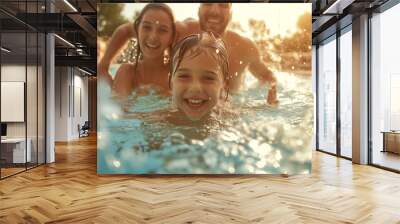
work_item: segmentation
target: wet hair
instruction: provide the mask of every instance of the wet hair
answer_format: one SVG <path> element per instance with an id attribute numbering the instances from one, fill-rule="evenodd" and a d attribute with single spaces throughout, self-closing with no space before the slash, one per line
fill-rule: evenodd
<path id="1" fill-rule="evenodd" d="M 218 39 L 210 32 L 204 32 L 204 33 L 192 35 L 186 37 L 179 42 L 174 48 L 172 52 L 172 60 L 170 64 L 169 86 L 171 89 L 171 80 L 175 73 L 179 67 L 185 55 L 187 56 L 194 57 L 204 52 L 213 57 L 213 58 L 217 63 L 220 67 L 223 75 L 225 89 L 227 94 L 226 99 L 228 96 L 228 83 L 229 79 L 228 68 L 229 68 L 228 55 L 225 45 L 222 39 Z"/>
<path id="2" fill-rule="evenodd" d="M 135 70 L 137 69 L 137 65 L 142 53 L 141 50 L 139 42 L 139 34 L 138 32 L 140 23 L 142 22 L 143 17 L 148 10 L 161 10 L 165 12 L 170 18 L 172 27 L 172 43 L 175 39 L 176 33 L 175 20 L 174 15 L 170 7 L 167 5 L 163 3 L 149 3 L 143 8 L 138 16 L 135 20 L 133 25 L 136 33 L 137 38 L 137 48 L 135 60 Z M 170 54 L 171 50 L 172 52 L 172 47 L 170 46 L 168 50 Z"/>

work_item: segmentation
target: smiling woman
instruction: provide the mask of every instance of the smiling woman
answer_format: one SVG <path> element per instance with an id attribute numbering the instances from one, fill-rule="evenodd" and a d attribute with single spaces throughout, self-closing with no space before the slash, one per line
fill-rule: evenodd
<path id="1" fill-rule="evenodd" d="M 124 64 L 120 67 L 114 80 L 113 87 L 116 94 L 121 97 L 125 97 L 131 94 L 133 89 L 146 85 L 155 86 L 163 91 L 167 91 L 168 87 L 167 83 L 168 77 L 168 64 L 165 63 L 164 58 L 164 52 L 170 50 L 175 34 L 174 18 L 171 10 L 167 5 L 154 3 L 145 6 L 134 23 L 135 32 L 138 34 L 137 39 L 138 39 L 137 52 L 134 64 Z"/>

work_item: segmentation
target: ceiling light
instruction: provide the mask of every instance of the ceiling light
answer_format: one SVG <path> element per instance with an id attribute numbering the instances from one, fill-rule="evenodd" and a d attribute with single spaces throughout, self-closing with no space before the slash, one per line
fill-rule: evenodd
<path id="1" fill-rule="evenodd" d="M 322 14 L 326 15 L 327 14 L 342 14 L 344 9 L 346 8 L 354 2 L 356 0 L 337 0 L 327 8 Z"/>
<path id="2" fill-rule="evenodd" d="M 76 51 L 78 55 L 84 55 L 84 53 L 83 49 L 79 48 L 77 48 Z"/>
<path id="3" fill-rule="evenodd" d="M 10 53 L 12 51 L 6 48 L 2 47 L 0 48 L 2 52 L 3 51 L 7 53 Z"/>
<path id="4" fill-rule="evenodd" d="M 82 72 L 91 76 L 92 74 L 87 71 L 82 69 L 78 67 L 78 71 L 79 70 Z"/>
<path id="5" fill-rule="evenodd" d="M 56 34 L 53 35 L 68 45 L 74 48 L 75 48 L 75 45 L 74 45 L 65 39 L 60 36 Z"/>
<path id="6" fill-rule="evenodd" d="M 64 0 L 64 1 L 74 12 L 78 12 L 78 11 L 68 0 Z"/>

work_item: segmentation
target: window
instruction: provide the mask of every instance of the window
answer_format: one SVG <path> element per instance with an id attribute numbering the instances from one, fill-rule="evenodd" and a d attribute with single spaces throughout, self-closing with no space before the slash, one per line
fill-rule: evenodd
<path id="1" fill-rule="evenodd" d="M 341 145 L 340 148 L 341 156 L 352 158 L 352 36 L 351 25 L 348 30 L 344 30 L 342 35 L 340 37 L 340 119 L 341 123 L 340 128 L 340 141 Z"/>
<path id="2" fill-rule="evenodd" d="M 39 31 L 32 27 L 28 26 L 21 21 L 6 13 L 0 12 L 0 17 L 9 23 L 0 23 L 0 44 L 1 48 L 0 67 L 0 77 L 2 98 L 10 99 L 10 95 L 16 95 L 15 102 L 8 102 L 9 105 L 18 104 L 19 112 L 10 110 L 11 107 L 5 106 L 4 101 L 0 106 L 1 114 L 16 115 L 14 119 L 1 118 L 1 123 L 7 125 L 7 130 L 3 137 L 0 146 L 0 178 L 4 178 L 11 175 L 18 173 L 45 163 L 45 70 L 44 68 L 46 55 L 45 50 L 45 35 Z M 28 13 L 40 13 L 46 1 L 36 1 L 32 2 L 20 1 L 8 1 L 3 3 L 3 0 L 1 6 L 7 6 L 17 14 L 22 17 Z"/>
<path id="3" fill-rule="evenodd" d="M 325 43 L 319 46 L 318 51 L 318 117 L 319 115 L 318 124 L 318 145 L 320 150 L 332 153 L 336 153 L 336 39 L 335 41 L 336 36 L 333 36 Z"/>
<path id="4" fill-rule="evenodd" d="M 379 14 L 375 14 L 371 19 L 372 39 L 371 60 L 372 60 L 371 89 L 372 98 L 370 102 L 372 106 L 371 117 L 372 123 L 371 127 L 372 139 L 372 153 L 371 155 L 373 164 L 397 170 L 400 170 L 400 149 L 400 137 L 400 133 L 396 134 L 390 131 L 400 130 L 400 106 L 399 102 L 400 90 L 400 68 L 398 58 L 398 52 L 400 52 L 400 46 L 398 42 L 400 34 L 396 28 L 400 19 L 400 4 L 399 4 Z M 390 149 L 389 145 L 393 146 L 394 150 Z"/>

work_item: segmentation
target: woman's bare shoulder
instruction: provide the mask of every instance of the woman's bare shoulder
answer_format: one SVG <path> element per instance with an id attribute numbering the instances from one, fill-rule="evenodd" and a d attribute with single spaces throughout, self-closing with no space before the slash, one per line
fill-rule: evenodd
<path id="1" fill-rule="evenodd" d="M 135 72 L 135 68 L 134 64 L 122 64 L 119 68 L 116 74 L 115 78 L 115 82 L 121 81 L 125 81 L 130 80 L 132 79 Z"/>
<path id="2" fill-rule="evenodd" d="M 135 76 L 135 66 L 132 64 L 122 64 L 119 68 L 113 82 L 113 88 L 116 93 L 121 96 L 125 96 L 130 94 L 134 86 L 133 79 L 134 81 L 133 77 Z"/>
<path id="3" fill-rule="evenodd" d="M 135 65 L 133 64 L 125 63 L 127 64 L 121 64 L 121 65 L 118 70 L 117 72 L 117 76 L 119 74 L 123 75 L 122 74 L 124 75 L 127 74 L 132 74 L 130 73 L 134 72 Z"/>

